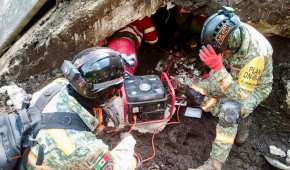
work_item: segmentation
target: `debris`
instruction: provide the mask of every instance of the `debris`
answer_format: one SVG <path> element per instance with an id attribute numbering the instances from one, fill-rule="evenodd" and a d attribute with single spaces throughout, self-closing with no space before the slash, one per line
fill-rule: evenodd
<path id="1" fill-rule="evenodd" d="M 199 108 L 197 108 L 187 107 L 185 113 L 183 114 L 187 117 L 196 118 L 201 118 L 201 116 L 202 110 Z"/>
<path id="2" fill-rule="evenodd" d="M 270 152 L 273 156 L 274 155 L 282 157 L 286 157 L 286 153 L 281 149 L 273 145 L 270 145 L 269 150 L 270 148 Z"/>
<path id="3" fill-rule="evenodd" d="M 0 88 L 0 94 L 4 95 L 5 94 L 7 93 L 9 97 L 9 99 L 6 103 L 7 105 L 12 106 L 13 106 L 15 110 L 21 110 L 23 106 L 23 103 L 25 103 L 30 100 L 31 96 L 32 95 L 27 94 L 25 90 L 19 87 L 14 83 L 9 84 L 11 85 L 4 86 Z"/>

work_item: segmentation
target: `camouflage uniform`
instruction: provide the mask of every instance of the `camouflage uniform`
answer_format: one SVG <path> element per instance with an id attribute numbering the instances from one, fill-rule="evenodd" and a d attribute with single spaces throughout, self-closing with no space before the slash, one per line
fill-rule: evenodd
<path id="1" fill-rule="evenodd" d="M 193 89 L 207 95 L 202 105 L 203 110 L 211 112 L 214 116 L 220 117 L 219 107 L 220 99 L 225 98 L 237 100 L 241 103 L 241 117 L 245 118 L 268 96 L 271 91 L 273 78 L 272 71 L 272 55 L 273 51 L 271 46 L 267 39 L 250 25 L 243 23 L 241 26 L 241 37 L 232 36 L 229 40 L 229 44 L 237 42 L 242 38 L 242 43 L 240 49 L 236 52 L 228 56 L 224 56 L 224 67 L 217 72 L 211 72 L 209 78 L 200 81 L 191 85 Z M 238 124 L 231 127 L 224 127 L 219 123 L 216 129 L 216 137 L 213 144 L 211 154 L 210 152 L 211 157 L 222 162 L 226 160 L 232 147 L 237 131 Z"/>
<path id="2" fill-rule="evenodd" d="M 124 138 L 112 151 L 109 151 L 109 147 L 100 139 L 96 138 L 95 130 L 97 129 L 98 124 L 98 120 L 81 105 L 77 101 L 77 100 L 68 93 L 67 86 L 68 82 L 64 79 L 57 79 L 42 90 L 33 95 L 32 105 L 41 93 L 47 88 L 56 84 L 62 84 L 64 85 L 60 92 L 57 93 L 45 107 L 42 114 L 50 112 L 73 112 L 78 113 L 80 117 L 91 131 L 92 132 L 61 129 L 41 129 L 35 139 L 37 143 L 31 149 L 28 155 L 28 157 L 26 169 L 102 169 L 103 164 L 109 169 L 109 167 L 113 167 L 113 169 L 123 169 L 127 170 L 131 169 L 135 169 L 135 162 L 133 159 L 135 141 L 132 136 Z M 37 166 L 36 162 L 40 146 L 42 146 L 44 154 L 44 159 L 41 166 Z"/>

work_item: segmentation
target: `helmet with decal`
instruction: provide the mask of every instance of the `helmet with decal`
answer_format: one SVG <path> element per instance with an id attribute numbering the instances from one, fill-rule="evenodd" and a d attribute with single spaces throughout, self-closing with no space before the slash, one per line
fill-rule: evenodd
<path id="1" fill-rule="evenodd" d="M 230 49 L 229 45 L 228 40 L 231 34 L 232 33 L 237 31 L 241 23 L 239 18 L 234 12 L 233 8 L 229 7 L 224 7 L 216 13 L 209 17 L 206 21 L 202 29 L 201 37 L 201 41 L 203 45 L 211 44 L 217 52 L 221 52 L 226 49 Z"/>

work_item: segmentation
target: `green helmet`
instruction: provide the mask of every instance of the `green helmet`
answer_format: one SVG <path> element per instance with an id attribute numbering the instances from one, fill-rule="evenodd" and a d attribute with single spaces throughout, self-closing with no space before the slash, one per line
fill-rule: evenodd
<path id="1" fill-rule="evenodd" d="M 104 91 L 106 92 L 112 88 L 117 86 L 123 83 L 123 77 L 124 71 L 122 59 L 120 55 L 116 52 L 108 48 L 90 48 L 82 51 L 74 56 L 73 62 L 65 60 L 61 68 L 64 75 L 68 80 L 73 89 L 79 94 L 83 97 L 93 99 L 99 97 Z"/>
<path id="2" fill-rule="evenodd" d="M 209 44 L 213 46 L 213 47 L 217 52 L 221 52 L 226 49 L 229 49 L 229 44 L 228 40 L 231 33 L 236 31 L 239 27 L 241 23 L 239 18 L 238 16 L 234 14 L 234 12 L 233 8 L 229 7 L 224 7 L 216 13 L 209 17 L 206 21 L 202 29 L 201 37 L 201 41 L 202 45 L 206 45 Z"/>

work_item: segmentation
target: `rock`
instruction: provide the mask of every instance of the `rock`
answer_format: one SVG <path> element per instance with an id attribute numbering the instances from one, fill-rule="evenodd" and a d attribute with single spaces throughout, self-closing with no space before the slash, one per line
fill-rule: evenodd
<path id="1" fill-rule="evenodd" d="M 263 0 L 259 1 L 255 0 L 246 0 L 238 2 L 237 2 L 233 4 L 233 5 L 236 10 L 242 21 L 247 22 L 255 27 L 261 32 L 266 35 L 277 35 L 289 38 L 290 36 L 290 14 L 289 16 L 290 1 L 267 1 Z"/>
<path id="2" fill-rule="evenodd" d="M 269 150 L 270 148 L 270 153 L 273 155 L 283 157 L 287 156 L 286 155 L 286 153 L 281 149 L 273 145 L 270 145 Z"/>
<path id="3" fill-rule="evenodd" d="M 3 76 L 2 80 L 22 80 L 32 75 L 33 75 L 60 67 L 64 59 L 69 59 L 78 52 L 86 48 L 92 47 L 97 45 L 98 41 L 102 40 L 121 28 L 136 20 L 145 16 L 149 16 L 157 10 L 163 4 L 164 0 L 152 0 L 148 1 L 140 0 L 89 0 L 82 2 L 78 0 L 71 0 L 69 1 L 64 1 L 62 6 L 50 11 L 36 23 L 18 40 L 13 44 L 9 50 L 0 57 L 0 76 Z"/>
<path id="4" fill-rule="evenodd" d="M 47 0 L 31 0 L 27 1 L 11 0 L 1 0 L 0 13 L 0 31 L 1 29 L 0 36 L 0 55 L 7 47 L 16 37 L 30 20 L 33 17 L 46 1 Z"/>

